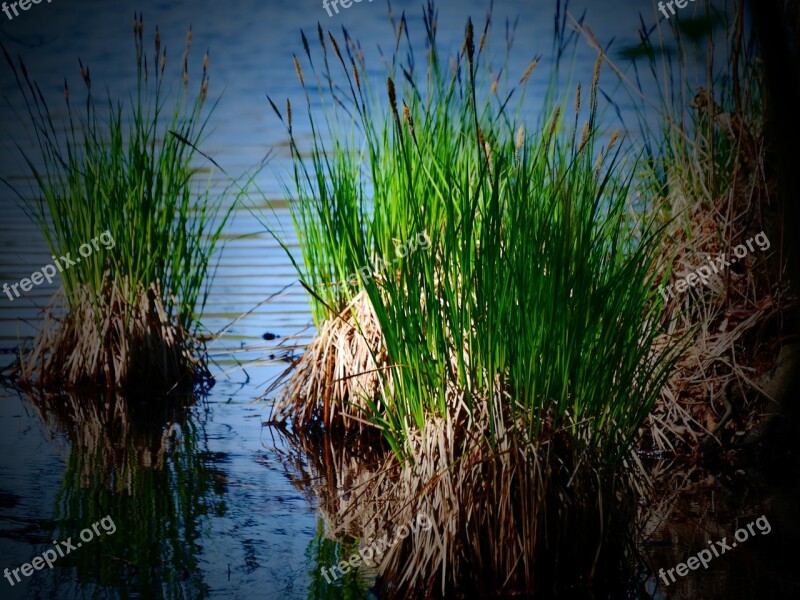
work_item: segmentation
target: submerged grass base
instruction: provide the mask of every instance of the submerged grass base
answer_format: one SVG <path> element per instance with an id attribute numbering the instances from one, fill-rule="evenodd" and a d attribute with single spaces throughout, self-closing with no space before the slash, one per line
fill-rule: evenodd
<path id="1" fill-rule="evenodd" d="M 510 398 L 496 385 L 494 402 L 473 397 L 473 411 L 467 410 L 467 399 L 453 387 L 448 391 L 447 418 L 429 416 L 421 432 L 411 428 L 404 445 L 407 457 L 399 459 L 364 421 L 366 405 L 378 402 L 380 385 L 393 386 L 391 374 L 375 378 L 373 352 L 386 362 L 380 332 L 367 297 L 362 292 L 342 313 L 322 324 L 319 335 L 293 369 L 275 404 L 276 420 L 291 420 L 296 435 L 289 435 L 305 456 L 295 458 L 291 472 L 313 470 L 304 477 L 303 488 L 311 481 L 331 538 L 349 537 L 362 540 L 362 548 L 385 535 L 391 540 L 398 528 L 412 521 L 422 512 L 435 524 L 427 531 L 419 530 L 388 550 L 376 569 L 383 598 L 471 597 L 492 597 L 502 594 L 532 594 L 541 590 L 572 586 L 606 589 L 619 583 L 636 516 L 637 499 L 642 496 L 645 478 L 634 453 L 623 462 L 623 468 L 607 468 L 593 449 L 591 433 L 579 424 L 552 429 L 552 418 L 543 417 L 543 434 L 535 441 L 508 412 Z M 503 413 L 490 414 L 490 405 Z"/>
<path id="2" fill-rule="evenodd" d="M 302 355 L 273 385 L 267 393 L 280 388 L 279 395 L 275 402 L 273 413 L 278 421 L 290 418 L 300 429 L 316 423 L 328 428 L 341 426 L 345 429 L 364 424 L 366 405 L 364 398 L 374 399 L 383 379 L 377 370 L 386 367 L 386 354 L 379 322 L 365 292 L 361 291 L 338 315 L 323 322 L 319 334 Z"/>
<path id="3" fill-rule="evenodd" d="M 144 388 L 165 391 L 177 388 L 191 388 L 198 380 L 210 383 L 211 377 L 202 360 L 202 344 L 177 323 L 167 317 L 160 291 L 156 283 L 132 296 L 140 298 L 136 306 L 129 306 L 125 298 L 132 297 L 130 290 L 108 282 L 98 296 L 87 286 L 79 291 L 80 302 L 74 307 L 65 311 L 63 294 L 57 294 L 45 311 L 44 324 L 31 350 L 19 359 L 17 379 L 21 385 L 51 389 L 67 389 L 79 387 L 102 386 L 109 388 Z"/>
<path id="4" fill-rule="evenodd" d="M 327 525 L 327 534 L 333 538 L 347 537 L 361 540 L 362 549 L 386 535 L 391 542 L 401 528 L 423 513 L 433 525 L 428 530 L 418 529 L 389 549 L 377 565 L 379 595 L 388 598 L 455 598 L 529 594 L 556 589 L 575 588 L 610 589 L 619 582 L 643 481 L 638 463 L 621 471 L 604 469 L 587 449 L 588 443 L 570 431 L 558 430 L 533 444 L 516 428 L 505 426 L 508 419 L 495 415 L 497 445 L 488 443 L 489 415 L 483 412 L 467 433 L 460 419 L 429 419 L 423 431 L 409 439 L 410 456 L 402 463 L 393 453 L 358 444 L 363 435 L 343 444 L 340 434 L 326 434 L 319 440 L 314 436 L 288 434 L 303 455 L 293 458 L 290 473 L 302 472 L 304 487 L 311 481 Z M 465 416 L 453 402 L 451 414 Z"/>

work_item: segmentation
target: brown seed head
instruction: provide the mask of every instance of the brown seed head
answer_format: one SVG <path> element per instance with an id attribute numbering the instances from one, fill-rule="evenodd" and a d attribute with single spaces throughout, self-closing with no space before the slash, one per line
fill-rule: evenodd
<path id="1" fill-rule="evenodd" d="M 584 126 L 581 140 L 578 151 L 579 155 L 582 152 L 589 138 L 589 133 L 590 129 L 588 121 Z"/>
<path id="2" fill-rule="evenodd" d="M 597 103 L 597 93 L 599 82 L 599 77 L 603 59 L 603 54 L 599 52 L 595 65 L 594 70 L 592 87 L 590 92 L 591 102 L 590 110 L 594 113 L 596 111 Z"/>
<path id="3" fill-rule="evenodd" d="M 599 177 L 602 166 L 604 159 L 604 155 L 602 151 L 603 150 L 601 150 L 598 157 L 595 168 L 595 180 L 599 179 Z"/>
<path id="4" fill-rule="evenodd" d="M 535 69 L 538 63 L 538 59 L 533 59 L 524 73 L 520 80 L 520 84 L 524 83 L 528 79 Z"/>
<path id="5" fill-rule="evenodd" d="M 341 60 L 342 60 L 342 56 L 339 50 L 338 44 L 337 43 L 335 39 L 329 31 L 329 38 L 336 54 L 339 58 Z"/>
<path id="6" fill-rule="evenodd" d="M 298 60 L 297 61 L 296 55 L 293 54 L 294 66 L 300 82 L 303 87 L 305 87 L 303 74 Z"/>
<path id="7" fill-rule="evenodd" d="M 608 152 L 610 152 L 613 147 L 614 147 L 619 137 L 620 133 L 619 129 L 618 129 L 613 132 L 613 133 L 608 146 Z"/>
<path id="8" fill-rule="evenodd" d="M 560 115 L 561 107 L 557 106 L 554 112 L 553 120 L 552 120 L 549 132 L 549 137 L 553 137 L 552 136 L 558 124 L 559 119 Z"/>
<path id="9" fill-rule="evenodd" d="M 360 93 L 361 89 L 360 78 L 358 70 L 355 63 L 353 63 L 352 66 L 357 87 Z"/>
<path id="10" fill-rule="evenodd" d="M 418 145 L 417 140 L 415 133 L 414 121 L 409 108 L 404 101 L 403 103 L 403 109 L 404 117 L 409 127 L 410 132 L 415 145 Z"/>
<path id="11" fill-rule="evenodd" d="M 207 78 L 203 80 L 203 82 L 201 88 L 200 96 L 201 102 L 204 102 L 207 96 L 209 82 Z"/>
<path id="12" fill-rule="evenodd" d="M 392 78 L 390 76 L 387 80 L 387 87 L 388 95 L 390 102 L 396 111 L 396 95 L 395 86 Z"/>

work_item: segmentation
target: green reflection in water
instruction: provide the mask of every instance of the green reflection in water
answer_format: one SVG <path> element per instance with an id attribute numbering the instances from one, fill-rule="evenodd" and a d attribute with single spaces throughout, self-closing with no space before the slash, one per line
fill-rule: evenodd
<path id="1" fill-rule="evenodd" d="M 316 566 L 309 572 L 310 578 L 308 600 L 362 600 L 366 598 L 374 598 L 368 590 L 368 583 L 364 575 L 360 574 L 360 570 L 352 570 L 336 579 L 329 572 L 328 579 L 332 580 L 329 584 L 322 572 L 323 568 L 327 569 L 345 560 L 358 551 L 358 542 L 349 540 L 339 541 L 327 539 L 323 519 L 318 520 L 317 533 L 310 543 L 306 553 L 308 563 Z"/>
<path id="2" fill-rule="evenodd" d="M 100 534 L 56 562 L 50 597 L 70 597 L 69 586 L 75 586 L 74 593 L 80 597 L 203 598 L 208 597 L 208 589 L 198 568 L 201 536 L 201 519 L 208 514 L 225 514 L 223 476 L 209 461 L 205 451 L 204 430 L 196 411 L 188 408 L 192 399 L 143 401 L 139 398 L 130 401 L 119 396 L 79 397 L 70 396 L 36 401 L 41 417 L 53 429 L 67 434 L 71 446 L 62 485 L 55 507 L 53 540 L 71 540 L 76 547 L 81 532 L 110 514 L 116 529 L 113 534 L 105 532 L 102 525 L 97 525 Z"/>

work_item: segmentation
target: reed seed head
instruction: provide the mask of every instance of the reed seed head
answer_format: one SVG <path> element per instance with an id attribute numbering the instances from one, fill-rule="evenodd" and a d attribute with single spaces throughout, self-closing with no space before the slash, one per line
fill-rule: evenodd
<path id="1" fill-rule="evenodd" d="M 590 94 L 591 99 L 590 104 L 590 109 L 593 116 L 597 108 L 597 92 L 599 84 L 599 77 L 603 59 L 603 53 L 599 53 L 595 63 L 592 86 Z"/>
<path id="2" fill-rule="evenodd" d="M 588 121 L 584 126 L 582 133 L 582 136 L 578 151 L 578 154 L 582 153 L 583 150 L 589 138 L 590 127 Z"/>
<path id="3" fill-rule="evenodd" d="M 354 77 L 357 85 L 357 89 L 361 92 L 361 86 L 359 73 L 356 65 L 353 61 L 352 66 Z"/>
<path id="4" fill-rule="evenodd" d="M 576 118 L 580 111 L 581 103 L 581 85 L 579 81 L 576 88 L 576 92 L 575 107 Z"/>
<path id="5" fill-rule="evenodd" d="M 466 29 L 465 45 L 466 53 L 469 61 L 471 65 L 473 60 L 474 54 L 474 36 L 473 25 L 470 17 L 468 21 Z"/>
<path id="6" fill-rule="evenodd" d="M 613 132 L 611 139 L 610 137 L 610 139 L 607 151 L 610 152 L 611 150 L 615 145 L 620 135 L 620 130 L 618 129 Z"/>
<path id="7" fill-rule="evenodd" d="M 403 103 L 403 109 L 404 117 L 408 125 L 413 141 L 418 147 L 417 137 L 416 139 L 415 130 L 413 116 L 411 115 L 410 110 L 404 100 Z"/>
<path id="8" fill-rule="evenodd" d="M 561 108 L 560 106 L 557 106 L 554 112 L 553 120 L 552 120 L 548 136 L 552 137 L 558 124 L 560 116 Z"/>
<path id="9" fill-rule="evenodd" d="M 305 34 L 301 29 L 301 38 L 304 49 L 308 57 L 310 58 L 310 51 L 307 38 L 306 38 Z"/>
<path id="10" fill-rule="evenodd" d="M 335 39 L 331 33 L 329 31 L 329 38 L 330 40 L 335 53 L 340 60 L 343 60 L 337 43 Z"/>
<path id="11" fill-rule="evenodd" d="M 523 84 L 528 79 L 535 69 L 538 63 L 538 59 L 533 59 L 524 73 L 520 80 L 520 84 Z"/>
<path id="12" fill-rule="evenodd" d="M 91 79 L 89 69 L 83 65 L 79 58 L 79 64 L 81 76 L 88 91 L 91 89 Z"/>
<path id="13" fill-rule="evenodd" d="M 399 117 L 397 109 L 396 100 L 396 94 L 395 85 L 392 78 L 388 76 L 387 81 L 387 90 L 389 99 L 393 114 L 399 125 Z"/>
<path id="14" fill-rule="evenodd" d="M 305 87 L 303 74 L 298 60 L 297 59 L 296 55 L 293 54 L 293 58 L 295 69 L 302 87 Z"/>
<path id="15" fill-rule="evenodd" d="M 279 110 L 275 104 L 269 96 L 268 94 L 267 97 L 269 103 L 273 110 L 281 121 L 282 123 L 283 121 L 283 117 Z"/>
<path id="16" fill-rule="evenodd" d="M 601 150 L 598 156 L 598 157 L 595 168 L 595 180 L 596 182 L 599 178 L 600 173 L 604 159 L 604 155 L 602 150 Z"/>
<path id="17" fill-rule="evenodd" d="M 318 22 L 318 34 L 321 46 L 322 46 L 324 54 L 327 54 L 327 48 L 324 37 L 323 32 L 323 31 L 320 24 Z"/>

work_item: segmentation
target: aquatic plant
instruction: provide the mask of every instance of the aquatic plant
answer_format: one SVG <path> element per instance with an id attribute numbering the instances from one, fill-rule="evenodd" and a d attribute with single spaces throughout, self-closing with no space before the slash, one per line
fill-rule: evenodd
<path id="1" fill-rule="evenodd" d="M 661 227 L 631 204 L 632 162 L 624 164 L 616 132 L 601 143 L 598 89 L 604 54 L 598 54 L 591 86 L 577 88 L 572 103 L 559 96 L 554 77 L 538 123 L 525 123 L 509 104 L 516 93 L 520 98 L 537 64 L 536 58 L 508 90 L 487 58 L 491 17 L 477 33 L 469 20 L 463 45 L 448 67 L 436 43 L 436 10 L 430 1 L 425 9 L 426 70 L 419 72 L 405 17 L 394 23 L 395 47 L 381 85 L 371 85 L 363 52 L 345 29 L 341 40 L 317 28 L 322 57 L 313 56 L 305 34 L 302 38 L 310 73 L 295 59 L 295 67 L 306 97 L 313 139 L 308 150 L 294 137 L 291 102 L 283 111 L 270 99 L 274 112 L 286 123 L 295 160 L 291 207 L 304 258 L 297 270 L 310 295 L 319 336 L 288 374 L 274 406 L 278 419 L 290 419 L 295 429 L 379 430 L 403 472 L 390 489 L 370 490 L 382 503 L 364 509 L 366 522 L 377 512 L 387 522 L 418 503 L 431 502 L 439 527 L 413 552 L 400 546 L 382 567 L 393 594 L 436 588 L 441 595 L 465 585 L 479 585 L 467 565 L 477 565 L 483 592 L 532 590 L 552 565 L 559 565 L 555 579 L 586 577 L 621 547 L 608 532 L 625 530 L 625 507 L 635 488 L 633 443 L 676 358 L 673 342 L 657 343 L 663 306 L 655 288 Z M 335 285 L 365 265 L 394 263 L 385 276 L 361 277 L 357 287 Z M 431 241 L 431 249 L 395 256 L 396 245 L 424 231 Z M 308 86 L 313 80 L 326 112 L 323 125 L 315 118 Z M 408 43 L 403 64 L 399 58 L 403 35 Z M 569 509 L 547 512 L 566 502 Z"/>
<path id="2" fill-rule="evenodd" d="M 223 208 L 223 195 L 211 197 L 209 184 L 198 181 L 199 169 L 193 164 L 211 112 L 204 110 L 208 89 L 208 54 L 204 56 L 198 92 L 190 95 L 188 61 L 192 35 L 189 29 L 181 67 L 183 88 L 173 105 L 164 86 L 167 56 L 156 27 L 152 64 L 144 50 L 142 17 L 133 21 L 137 88 L 129 101 L 95 101 L 89 67 L 80 64 L 86 95 L 86 103 L 76 103 L 65 80 L 66 124 L 58 120 L 21 60 L 16 64 L 4 47 L 3 52 L 25 100 L 39 155 L 33 156 L 19 146 L 37 186 L 32 195 L 19 194 L 26 209 L 46 239 L 53 254 L 77 253 L 80 246 L 106 230 L 114 242 L 114 249 L 90 254 L 62 272 L 63 296 L 56 296 L 47 313 L 45 325 L 32 349 L 21 362 L 20 377 L 24 381 L 48 387 L 96 385 L 123 387 L 141 383 L 155 389 L 194 385 L 196 377 L 209 381 L 197 335 L 200 313 L 206 297 L 210 260 L 231 210 Z"/>
<path id="3" fill-rule="evenodd" d="M 782 308 L 791 305 L 785 261 L 783 214 L 775 200 L 777 182 L 765 131 L 767 99 L 761 62 L 743 1 L 733 0 L 721 7 L 703 6 L 699 18 L 689 25 L 681 20 L 649 30 L 642 28 L 636 52 L 626 51 L 624 57 L 633 59 L 633 76 L 623 81 L 643 135 L 635 143 L 644 156 L 636 187 L 645 209 L 664 221 L 665 232 L 661 239 L 663 261 L 657 266 L 665 283 L 674 282 L 712 258 L 729 255 L 737 245 L 765 230 L 776 245 L 768 254 L 747 256 L 716 277 L 708 287 L 696 287 L 684 296 L 671 298 L 664 308 L 669 337 L 686 340 L 685 347 L 662 396 L 647 421 L 643 445 L 655 451 L 684 453 L 723 448 L 737 439 L 737 431 L 752 429 L 770 410 L 763 392 L 776 388 L 765 376 L 779 361 L 775 349 L 787 316 Z M 733 426 L 734 414 L 741 420 Z"/>
<path id="4" fill-rule="evenodd" d="M 436 44 L 435 11 L 430 4 L 425 17 L 429 63 L 423 77 L 414 72 L 412 48 L 407 66 L 391 61 L 386 82 L 389 118 L 370 90 L 363 58 L 345 30 L 343 43 L 319 33 L 326 71 L 318 75 L 304 36 L 304 43 L 316 82 L 331 82 L 330 61 L 339 60 L 351 95 L 343 99 L 331 88 L 342 126 L 358 133 L 343 137 L 329 117 L 323 130 L 308 111 L 315 137 L 307 166 L 288 125 L 296 160 L 296 186 L 292 208 L 305 256 L 300 274 L 310 291 L 316 314 L 355 332 L 353 338 L 370 339 L 369 330 L 379 331 L 389 366 L 382 370 L 372 398 L 339 398 L 352 414 L 380 426 L 395 451 L 431 417 L 446 418 L 454 402 L 473 418 L 481 410 L 513 420 L 531 440 L 571 420 L 575 431 L 584 427 L 606 457 L 620 460 L 658 393 L 669 364 L 667 350 L 653 348 L 660 313 L 651 273 L 659 232 L 644 216 L 629 213 L 630 178 L 620 174 L 617 134 L 597 149 L 599 55 L 588 97 L 588 118 L 581 127 L 578 107 L 587 100 L 577 86 L 574 117 L 567 119 L 565 105 L 549 106 L 537 126 L 521 123 L 507 107 L 514 90 L 501 95 L 493 84 L 481 85 L 482 60 L 489 20 L 477 45 L 471 23 L 452 72 L 443 67 Z M 433 242 L 430 250 L 407 254 L 389 276 L 364 279 L 355 291 L 333 284 L 363 265 L 391 261 L 396 243 L 425 231 Z M 341 311 L 360 291 L 368 309 Z M 518 82 L 523 87 L 537 64 L 534 60 Z M 407 81 L 402 96 L 395 79 L 399 70 Z M 396 54 L 406 25 L 404 18 L 397 29 Z M 374 325 L 360 312 L 374 311 Z M 301 83 L 306 83 L 299 63 L 295 61 Z"/>

